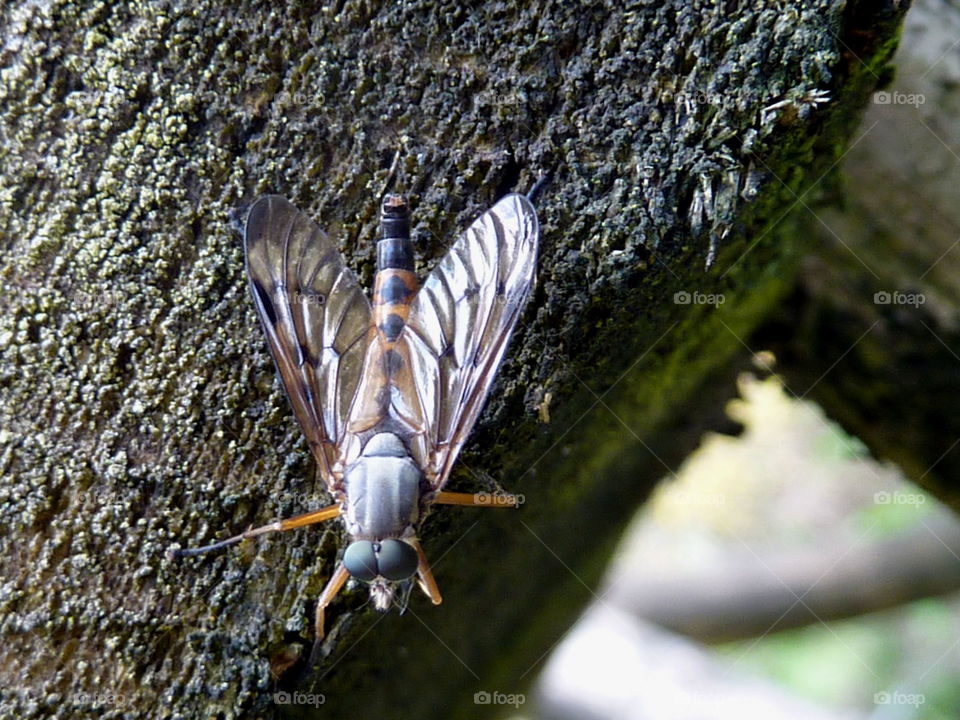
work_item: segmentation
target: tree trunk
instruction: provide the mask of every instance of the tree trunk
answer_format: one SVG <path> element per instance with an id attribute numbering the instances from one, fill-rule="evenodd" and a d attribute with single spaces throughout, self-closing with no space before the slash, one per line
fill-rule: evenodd
<path id="1" fill-rule="evenodd" d="M 488 717 L 492 708 L 470 702 L 476 691 L 523 693 L 543 658 L 586 602 L 619 533 L 645 495 L 719 420 L 742 341 L 782 300 L 797 273 L 796 214 L 836 164 L 892 51 L 903 7 L 881 2 L 723 5 L 676 0 L 635 6 L 374 4 L 344 1 L 334 6 L 18 3 L 5 6 L 1 220 L 5 309 L 2 320 L 2 628 L 0 717 L 217 717 L 307 715 L 321 700 L 329 717 Z M 543 232 L 537 285 L 494 391 L 448 488 L 469 491 L 487 487 L 487 474 L 527 499 L 520 512 L 443 509 L 430 516 L 422 536 L 445 600 L 439 608 L 414 595 L 406 615 L 379 616 L 365 607 L 363 589 L 343 595 L 328 611 L 327 654 L 312 676 L 301 678 L 314 600 L 328 577 L 344 535 L 338 523 L 247 543 L 221 555 L 168 563 L 163 553 L 172 543 L 199 544 L 327 503 L 274 372 L 247 293 L 237 221 L 254 196 L 282 192 L 324 225 L 368 286 L 372 278 L 377 201 L 397 150 L 396 186 L 410 194 L 424 273 L 462 228 L 501 193 L 553 173 L 539 210 Z M 274 695 L 281 688 L 315 695 Z"/>
<path id="2" fill-rule="evenodd" d="M 955 108 L 960 97 L 960 72 L 952 52 L 960 26 L 960 10 L 947 4 L 926 2 L 918 6 L 899 57 L 897 81 L 875 96 L 845 163 L 845 210 L 825 209 L 811 224 L 811 242 L 791 298 L 755 338 L 754 343 L 774 349 L 790 390 L 820 403 L 847 431 L 863 440 L 875 456 L 897 462 L 911 478 L 960 511 L 960 416 L 957 412 L 960 383 L 960 210 L 955 197 L 960 178 Z"/>

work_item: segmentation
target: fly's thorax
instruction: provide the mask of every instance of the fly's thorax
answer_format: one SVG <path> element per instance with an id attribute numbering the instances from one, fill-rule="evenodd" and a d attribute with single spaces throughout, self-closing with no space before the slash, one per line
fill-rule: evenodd
<path id="1" fill-rule="evenodd" d="M 345 517 L 348 532 L 355 538 L 378 540 L 403 537 L 418 519 L 423 474 L 398 436 L 392 433 L 379 433 L 368 440 L 359 458 L 347 468 L 344 474 L 345 504 Z"/>

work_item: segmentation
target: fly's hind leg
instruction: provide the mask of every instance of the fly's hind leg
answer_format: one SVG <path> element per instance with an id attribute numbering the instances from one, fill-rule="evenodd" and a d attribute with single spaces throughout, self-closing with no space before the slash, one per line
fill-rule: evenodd
<path id="1" fill-rule="evenodd" d="M 266 525 L 248 530 L 240 534 L 222 541 L 205 546 L 196 548 L 171 549 L 167 551 L 167 558 L 172 559 L 187 556 L 191 556 L 224 548 L 246 539 L 273 532 L 282 532 L 317 523 L 337 517 L 341 514 L 341 506 L 337 504 L 290 518 L 278 520 Z"/>

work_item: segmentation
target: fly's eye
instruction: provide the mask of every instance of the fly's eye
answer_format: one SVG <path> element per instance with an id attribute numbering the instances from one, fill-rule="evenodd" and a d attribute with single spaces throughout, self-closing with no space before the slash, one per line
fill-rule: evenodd
<path id="1" fill-rule="evenodd" d="M 405 580 L 414 574 L 418 565 L 418 556 L 416 550 L 409 544 L 399 540 L 387 539 L 380 542 L 380 548 L 377 558 L 377 566 L 379 570 L 379 574 L 388 580 L 395 581 Z"/>
<path id="2" fill-rule="evenodd" d="M 343 563 L 349 573 L 357 579 L 366 582 L 372 582 L 378 575 L 377 560 L 372 543 L 368 541 L 355 541 L 348 546 L 344 553 Z"/>

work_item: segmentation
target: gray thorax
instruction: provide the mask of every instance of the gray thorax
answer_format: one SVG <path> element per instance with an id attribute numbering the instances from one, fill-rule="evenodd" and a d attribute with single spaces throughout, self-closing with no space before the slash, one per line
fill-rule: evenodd
<path id="1" fill-rule="evenodd" d="M 392 433 L 378 433 L 368 440 L 359 458 L 345 470 L 344 477 L 346 496 L 346 522 L 348 531 L 354 538 L 376 540 L 401 537 L 418 519 L 419 511 L 420 487 L 423 474 L 398 436 Z"/>

